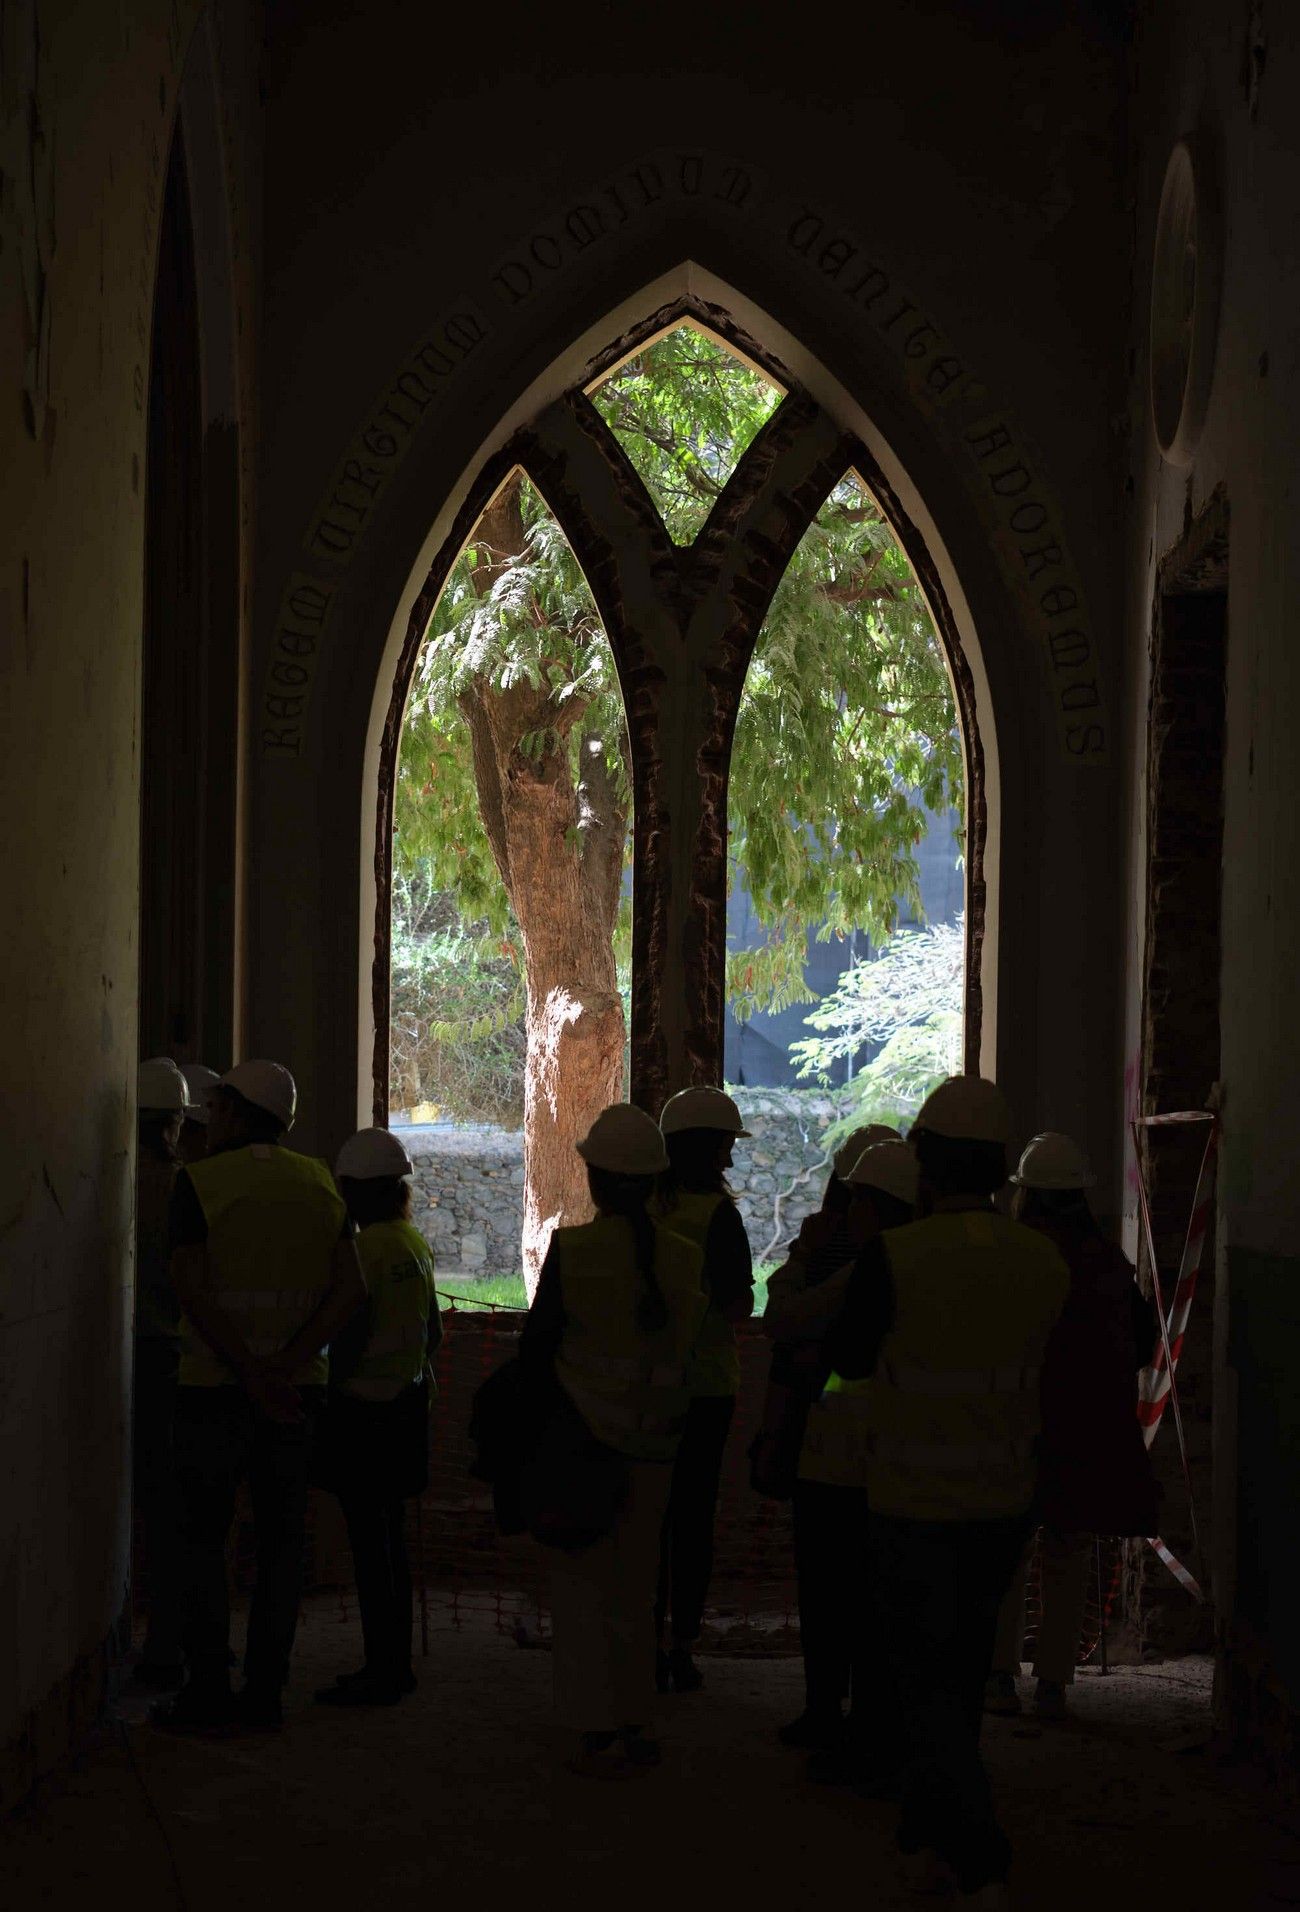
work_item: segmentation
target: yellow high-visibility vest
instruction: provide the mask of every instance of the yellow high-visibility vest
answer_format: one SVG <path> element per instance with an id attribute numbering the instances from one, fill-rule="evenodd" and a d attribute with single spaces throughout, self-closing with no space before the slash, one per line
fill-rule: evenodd
<path id="1" fill-rule="evenodd" d="M 691 1396 L 734 1396 L 739 1389 L 741 1374 L 739 1353 L 735 1328 L 711 1301 L 691 1360 L 688 1381 Z M 695 1192 L 680 1190 L 666 1219 L 668 1227 L 695 1244 L 702 1256 L 711 1224 L 720 1205 L 731 1198 L 719 1191 Z M 702 1273 L 708 1273 L 702 1261 Z"/>
<path id="2" fill-rule="evenodd" d="M 389 1401 L 428 1372 L 430 1324 L 437 1325 L 434 1253 L 417 1229 L 407 1221 L 391 1220 L 367 1226 L 360 1231 L 357 1245 L 367 1289 L 369 1328 L 365 1347 L 354 1373 L 341 1384 L 341 1392 L 363 1400 Z"/>
<path id="3" fill-rule="evenodd" d="M 251 1353 L 266 1359 L 278 1354 L 313 1315 L 329 1290 L 332 1258 L 347 1214 L 326 1163 L 271 1144 L 253 1144 L 195 1161 L 188 1171 L 207 1223 L 206 1247 L 213 1298 L 237 1323 Z M 187 1315 L 182 1314 L 179 1382 L 189 1386 L 221 1386 L 236 1380 L 232 1371 L 201 1337 Z M 291 1379 L 298 1385 L 324 1385 L 328 1375 L 327 1353 L 322 1348 Z"/>
<path id="4" fill-rule="evenodd" d="M 889 1231 L 882 1239 L 892 1277 L 895 1318 L 854 1412 L 861 1417 L 865 1482 L 872 1512 L 917 1520 L 983 1519 L 1020 1516 L 1028 1509 L 1033 1492 L 1039 1421 L 1039 1373 L 1046 1342 L 1068 1294 L 1069 1275 L 1061 1256 L 1046 1236 L 987 1209 L 947 1212 Z"/>
<path id="5" fill-rule="evenodd" d="M 862 1413 L 868 1382 L 865 1378 L 849 1380 L 832 1371 L 819 1398 L 809 1408 L 797 1472 L 800 1479 L 833 1486 L 860 1487 L 865 1485 L 865 1432 Z"/>
<path id="6" fill-rule="evenodd" d="M 602 1216 L 587 1225 L 556 1230 L 552 1241 L 558 1253 L 565 1324 L 556 1361 L 556 1376 L 598 1440 L 636 1459 L 670 1461 L 676 1452 L 689 1401 L 687 1365 L 707 1311 L 698 1248 L 663 1225 L 656 1224 L 655 1272 L 669 1317 L 663 1329 L 647 1333 L 636 1320 L 636 1306 L 642 1290 L 630 1225 L 620 1217 Z"/>

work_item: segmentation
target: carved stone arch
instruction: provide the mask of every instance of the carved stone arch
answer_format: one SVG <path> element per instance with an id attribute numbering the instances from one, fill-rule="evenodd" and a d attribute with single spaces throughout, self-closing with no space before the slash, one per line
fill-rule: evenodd
<path id="1" fill-rule="evenodd" d="M 937 569 L 874 457 L 816 404 L 772 353 L 738 328 L 724 310 L 686 294 L 650 313 L 596 356 L 588 379 L 548 406 L 484 464 L 410 607 L 383 732 L 375 845 L 377 911 L 372 975 L 375 1040 L 371 1073 L 376 1119 L 386 1116 L 392 803 L 402 718 L 420 643 L 447 577 L 491 498 L 514 468 L 525 472 L 554 512 L 584 572 L 611 642 L 627 711 L 634 801 L 634 949 L 631 1036 L 633 1097 L 652 1110 L 683 1083 L 720 1080 L 724 1010 L 727 794 L 731 742 L 747 670 L 767 608 L 797 545 L 834 485 L 853 469 L 874 491 L 914 559 L 949 659 L 971 768 L 974 855 L 970 858 L 971 956 L 966 1025 L 970 1051 L 978 1055 L 983 914 L 984 779 L 971 675 Z M 772 375 L 786 395 L 745 452 L 691 546 L 674 545 L 633 467 L 584 393 L 632 352 L 685 319 L 698 324 Z"/>
<path id="2" fill-rule="evenodd" d="M 1088 703 L 1102 674 L 1085 628 L 1056 634 L 1056 623 L 1085 624 L 1081 593 L 1043 486 L 1005 498 L 995 488 L 1015 455 L 1014 487 L 1025 484 L 1015 431 L 972 378 L 957 410 L 917 389 L 913 359 L 855 334 L 834 289 L 795 279 L 779 245 L 765 253 L 709 226 L 679 222 L 559 283 L 512 323 L 488 312 L 483 290 L 447 309 L 361 417 L 321 495 L 346 500 L 355 532 L 337 555 L 319 549 L 314 522 L 266 568 L 254 693 L 253 830 L 266 872 L 252 898 L 252 1046 L 293 1055 L 303 1074 L 304 1135 L 327 1146 L 374 1110 L 376 925 L 385 939 L 375 848 L 386 832 L 379 764 L 394 721 L 392 691 L 412 609 L 468 504 L 483 472 L 524 427 L 596 374 L 605 356 L 685 299 L 703 302 L 712 328 L 727 318 L 863 450 L 852 459 L 887 506 L 948 644 L 967 727 L 968 786 L 982 790 L 983 864 L 969 871 L 985 892 L 984 937 L 971 936 L 971 1013 L 980 1023 L 966 1062 L 998 1076 L 1029 1122 L 1042 1110 L 1044 1074 L 1068 1084 L 1052 1103 L 1053 1118 L 1096 1135 L 1107 1118 L 1108 1079 L 1088 1059 L 1117 1051 L 1116 1003 L 1092 989 L 1080 1018 L 1047 1018 L 1048 983 L 1080 967 L 1119 877 L 1110 842 L 1117 802 L 1114 779 L 1065 749 L 1060 691 Z M 371 470 L 391 451 L 383 409 L 414 364 L 451 364 L 454 327 L 461 355 L 445 388 L 413 424 L 390 473 Z M 295 900 L 280 896 L 273 871 L 293 866 Z M 1081 722 L 1084 741 L 1105 735 L 1104 723 Z M 322 962 L 321 923 L 332 959 Z"/>

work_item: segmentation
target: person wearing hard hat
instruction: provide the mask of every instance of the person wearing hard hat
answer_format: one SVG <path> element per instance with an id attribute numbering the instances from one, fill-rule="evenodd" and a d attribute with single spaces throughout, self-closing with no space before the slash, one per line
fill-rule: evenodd
<path id="1" fill-rule="evenodd" d="M 867 1499 L 867 1565 L 875 1618 L 890 1665 L 905 1746 L 898 1844 L 918 1883 L 953 1883 L 976 1904 L 1004 1905 L 1011 1847 L 997 1821 L 979 1749 L 982 1706 L 1000 1605 L 1025 1543 L 1035 1485 L 1040 1371 L 1048 1339 L 1070 1289 L 1067 1267 L 1047 1235 L 997 1213 L 991 1199 L 1006 1181 L 1010 1112 L 997 1085 L 973 1075 L 942 1082 L 923 1103 L 910 1133 L 919 1169 L 919 1220 L 877 1237 L 858 1258 L 824 1348 L 832 1369 L 849 1380 L 866 1380 L 854 1410 L 860 1428 Z"/>
<path id="2" fill-rule="evenodd" d="M 806 1416 L 793 1493 L 793 1526 L 805 1684 L 805 1712 L 778 1733 L 782 1743 L 811 1750 L 810 1776 L 825 1781 L 849 1781 L 897 1766 L 896 1723 L 886 1703 L 867 1621 L 865 1462 L 860 1414 L 868 1383 L 847 1379 L 825 1366 L 820 1339 L 843 1304 L 852 1261 L 869 1240 L 912 1221 L 919 1187 L 916 1154 L 900 1139 L 872 1144 L 860 1153 L 845 1178 L 852 1201 L 837 1236 L 826 1241 L 820 1254 L 793 1266 L 803 1274 L 797 1289 L 788 1281 L 764 1314 L 764 1327 L 788 1348 L 808 1350 L 816 1367 L 819 1388 Z M 851 1702 L 847 1724 L 842 1709 L 846 1695 Z"/>
<path id="3" fill-rule="evenodd" d="M 872 1231 L 860 1200 L 855 1207 L 850 1173 L 866 1149 L 877 1142 L 900 1141 L 897 1130 L 873 1122 L 854 1130 L 835 1151 L 820 1207 L 806 1216 L 782 1263 L 769 1275 L 763 1329 L 774 1345 L 759 1427 L 750 1447 L 751 1483 L 758 1494 L 777 1499 L 791 1499 L 809 1406 L 821 1391 L 825 1378 L 816 1341 L 784 1337 L 780 1331 L 780 1314 L 786 1302 L 852 1259 Z M 785 1744 L 821 1744 L 822 1734 L 804 1717 L 781 1729 Z M 805 1730 L 815 1735 L 811 1741 L 803 1740 Z"/>
<path id="4" fill-rule="evenodd" d="M 659 1123 L 669 1161 L 659 1184 L 658 1207 L 669 1227 L 701 1249 L 708 1311 L 692 1364 L 690 1409 L 675 1463 L 661 1551 L 657 1605 L 657 1682 L 660 1690 L 693 1691 L 704 1683 L 691 1651 L 701 1632 L 704 1607 L 712 1571 L 715 1515 L 724 1453 L 740 1382 L 740 1362 L 734 1323 L 751 1315 L 753 1303 L 752 1259 L 747 1234 L 725 1178 L 736 1140 L 748 1136 L 735 1101 L 719 1089 L 691 1088 L 673 1095 L 664 1106 Z M 663 1638 L 670 1623 L 672 1642 L 666 1651 Z"/>
<path id="5" fill-rule="evenodd" d="M 657 1179 L 669 1163 L 662 1136 L 652 1118 L 630 1104 L 615 1104 L 600 1113 L 577 1149 L 585 1161 L 596 1220 L 555 1230 L 521 1340 L 520 1361 L 533 1372 L 552 1370 L 568 1412 L 576 1411 L 585 1437 L 622 1458 L 623 1482 L 607 1531 L 577 1549 L 555 1552 L 552 1579 L 553 1676 L 558 1717 L 578 1738 L 569 1767 L 584 1776 L 616 1776 L 658 1763 L 659 1747 L 648 1731 L 653 1701 L 655 1575 L 670 1482 L 690 1403 L 687 1367 L 707 1313 L 700 1250 L 650 1211 Z"/>
<path id="6" fill-rule="evenodd" d="M 1133 1265 L 1098 1228 L 1086 1193 L 1096 1182 L 1085 1153 L 1068 1135 L 1045 1131 L 1027 1144 L 1014 1175 L 1013 1214 L 1054 1242 L 1070 1271 L 1070 1293 L 1046 1351 L 1042 1379 L 1042 1432 L 1036 1516 L 1040 1519 L 1041 1599 L 1034 1665 L 1036 1714 L 1055 1721 L 1066 1715 L 1066 1689 L 1072 1683 L 1095 1535 L 1147 1535 L 1157 1531 L 1159 1492 L 1137 1416 L 1137 1373 L 1152 1357 L 1157 1329 L 1154 1310 L 1137 1286 Z M 1016 1688 L 1025 1630 L 1024 1596 L 1032 1543 L 1003 1601 L 985 1710 L 1012 1715 L 1022 1710 Z"/>
<path id="7" fill-rule="evenodd" d="M 206 1155 L 208 1146 L 208 1101 L 212 1091 L 220 1084 L 220 1077 L 216 1071 L 201 1063 L 188 1063 L 180 1066 L 186 1081 L 189 1103 L 179 1141 L 179 1153 L 181 1161 L 187 1164 Z"/>
<path id="8" fill-rule="evenodd" d="M 186 1080 L 174 1060 L 164 1057 L 144 1061 L 138 1070 L 133 1401 L 133 1467 L 136 1508 L 140 1517 L 147 1568 L 147 1631 L 133 1677 L 142 1684 L 158 1688 L 177 1687 L 184 1677 L 179 1580 L 178 1506 L 173 1447 L 179 1349 L 179 1306 L 169 1275 L 168 1214 L 179 1161 L 177 1146 L 188 1105 Z"/>
<path id="9" fill-rule="evenodd" d="M 368 1300 L 330 1345 L 330 1401 L 324 1441 L 329 1482 L 340 1499 L 352 1551 L 365 1654 L 364 1666 L 316 1693 L 317 1702 L 338 1706 L 392 1705 L 416 1687 L 411 1661 L 412 1589 L 405 1534 L 406 1500 L 423 1492 L 428 1480 L 428 1424 L 433 1355 L 441 1339 L 433 1251 L 410 1220 L 412 1163 L 400 1141 L 386 1129 L 367 1128 L 350 1137 L 339 1153 L 334 1171 L 354 1225 Z"/>
<path id="10" fill-rule="evenodd" d="M 296 1089 L 289 1071 L 272 1061 L 250 1060 L 230 1069 L 209 1097 L 209 1153 L 178 1173 L 170 1207 L 171 1274 L 182 1311 L 176 1429 L 177 1471 L 183 1509 L 188 1683 L 157 1723 L 174 1731 L 278 1727 L 298 1609 L 313 1429 L 323 1403 L 328 1370 L 327 1345 L 364 1300 L 365 1290 L 349 1217 L 326 1164 L 281 1146 L 296 1113 Z M 249 1479 L 255 1519 L 256 1583 L 250 1610 L 243 1691 L 232 1703 L 229 1673 L 229 1601 L 224 1555 L 240 1480 Z"/>

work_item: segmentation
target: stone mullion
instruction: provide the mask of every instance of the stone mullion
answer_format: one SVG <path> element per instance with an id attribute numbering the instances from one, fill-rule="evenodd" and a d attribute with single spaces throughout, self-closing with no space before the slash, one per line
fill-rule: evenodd
<path id="1" fill-rule="evenodd" d="M 604 623 L 619 670 L 628 722 L 634 811 L 632 1095 L 651 1111 L 679 1086 L 721 1080 L 726 943 L 727 789 L 731 744 L 748 664 L 771 598 L 801 537 L 829 492 L 852 464 L 852 443 L 803 395 L 790 395 L 750 446 L 693 547 L 675 547 L 617 441 L 588 401 L 575 395 L 550 408 L 520 443 L 521 457 L 576 551 Z"/>
<path id="2" fill-rule="evenodd" d="M 676 759 L 678 814 L 691 839 L 690 867 L 678 870 L 674 898 L 687 956 L 681 1067 L 667 1088 L 722 1081 L 725 995 L 729 758 L 747 671 L 768 607 L 795 549 L 824 500 L 851 465 L 851 444 L 807 398 L 791 395 L 750 448 L 689 555 L 689 613 L 684 634 L 688 685 L 684 708 L 689 728 Z"/>

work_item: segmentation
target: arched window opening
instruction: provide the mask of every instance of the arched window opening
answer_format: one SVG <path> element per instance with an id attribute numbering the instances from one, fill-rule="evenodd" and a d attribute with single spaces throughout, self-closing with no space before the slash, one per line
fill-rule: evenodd
<path id="1" fill-rule="evenodd" d="M 652 1111 L 678 1086 L 725 1077 L 742 1091 L 779 1092 L 785 1136 L 798 1132 L 800 1163 L 755 1147 L 744 1170 L 767 1211 L 746 1216 L 760 1254 L 779 1241 L 783 1205 L 820 1167 L 837 1135 L 867 1115 L 906 1123 L 931 1081 L 957 1066 L 979 1018 L 962 913 L 968 886 L 978 942 L 984 810 L 974 802 L 967 883 L 963 760 L 978 798 L 980 756 L 966 666 L 938 573 L 865 444 L 799 387 L 785 388 L 683 306 L 684 317 L 646 339 L 583 391 L 551 395 L 499 461 L 490 462 L 433 567 L 408 633 L 391 713 L 393 818 L 390 988 L 376 1002 L 389 1033 L 389 1110 L 431 1162 L 425 1216 L 448 1278 L 501 1274 L 511 1302 L 536 1278 L 553 1227 L 591 1212 L 575 1141 L 602 1104 L 631 1092 Z M 486 1128 L 515 1137 L 485 1165 L 480 1141 Z M 668 539 L 690 558 L 665 564 Z"/>
<path id="2" fill-rule="evenodd" d="M 951 679 L 924 596 L 890 524 L 857 473 L 849 472 L 826 499 L 791 558 L 759 633 L 738 712 L 729 786 L 729 850 L 727 1075 L 738 1084 L 811 1096 L 806 1126 L 832 1142 L 862 1120 L 906 1123 L 933 1082 L 961 1065 L 964 960 L 962 851 L 963 755 Z"/>
<path id="3" fill-rule="evenodd" d="M 675 544 L 693 544 L 750 444 L 784 397 L 772 380 L 707 333 L 683 323 L 640 348 L 589 392 L 590 398 L 644 484 Z"/>
<path id="4" fill-rule="evenodd" d="M 390 1104 L 395 1120 L 435 1127 L 415 1146 L 439 1166 L 428 1178 L 439 1205 L 425 1218 L 449 1277 L 516 1276 L 521 1231 L 525 1268 L 535 1277 L 553 1223 L 587 1212 L 585 1173 L 573 1145 L 601 1106 L 624 1095 L 630 920 L 631 807 L 626 723 L 611 649 L 581 569 L 556 520 L 523 472 L 515 469 L 497 490 L 447 579 L 421 645 L 407 705 L 395 786 L 390 1035 Z"/>

